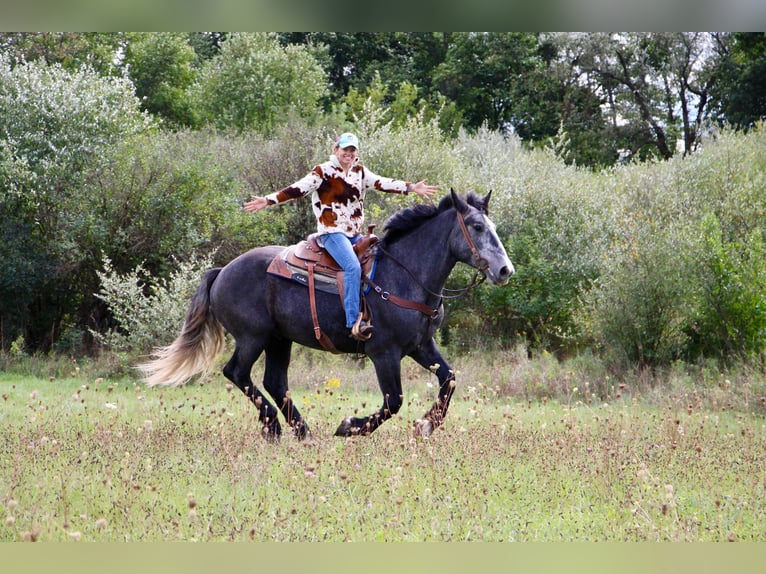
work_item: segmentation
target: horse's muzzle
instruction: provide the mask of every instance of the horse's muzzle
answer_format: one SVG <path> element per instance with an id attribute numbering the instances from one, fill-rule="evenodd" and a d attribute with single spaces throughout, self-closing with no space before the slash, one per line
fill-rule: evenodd
<path id="1" fill-rule="evenodd" d="M 511 276 L 516 272 L 510 260 L 507 264 L 502 266 L 496 270 L 490 266 L 485 273 L 487 278 L 491 284 L 500 286 L 507 284 Z"/>

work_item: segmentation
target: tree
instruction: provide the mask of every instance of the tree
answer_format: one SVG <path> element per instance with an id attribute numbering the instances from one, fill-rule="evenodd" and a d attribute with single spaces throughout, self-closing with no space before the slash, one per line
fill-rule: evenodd
<path id="1" fill-rule="evenodd" d="M 722 55 L 720 74 L 720 82 L 716 85 L 714 98 L 719 119 L 736 126 L 747 128 L 754 126 L 758 121 L 766 119 L 766 33 L 743 32 L 721 37 L 717 43 Z"/>
<path id="2" fill-rule="evenodd" d="M 136 95 L 141 101 L 141 108 L 165 121 L 171 126 L 193 126 L 196 122 L 187 92 L 195 77 L 194 64 L 198 58 L 184 34 L 170 33 L 144 33 L 133 39 L 126 47 L 123 63 L 135 87 Z"/>
<path id="3" fill-rule="evenodd" d="M 490 129 L 515 130 L 523 137 L 526 126 L 525 115 L 517 96 L 523 89 L 528 74 L 533 71 L 536 65 L 537 36 L 533 33 L 455 33 L 444 60 L 434 73 L 434 82 L 442 94 L 455 102 L 462 112 L 468 127 L 476 128 L 486 123 Z"/>
<path id="4" fill-rule="evenodd" d="M 714 62 L 710 57 L 711 35 L 699 33 L 636 33 L 624 34 L 590 33 L 570 35 L 571 46 L 576 54 L 574 62 L 588 82 L 595 82 L 606 107 L 614 130 L 622 144 L 634 156 L 643 158 L 655 155 L 668 160 L 676 152 L 675 140 L 680 137 L 684 143 L 684 151 L 693 151 L 703 119 L 708 111 L 710 92 L 715 79 Z"/>
<path id="5" fill-rule="evenodd" d="M 6 55 L 10 61 L 20 60 L 30 62 L 40 60 L 47 64 L 59 64 L 67 70 L 73 70 L 85 66 L 97 71 L 102 75 L 113 75 L 119 72 L 115 64 L 117 52 L 132 34 L 126 33 L 42 32 L 20 32 L 16 33 L 0 33 L 0 52 Z"/>
<path id="6" fill-rule="evenodd" d="M 197 57 L 197 66 L 214 57 L 220 53 L 221 46 L 229 34 L 225 32 L 192 32 L 188 34 L 188 42 L 193 49 Z"/>
<path id="7" fill-rule="evenodd" d="M 200 71 L 198 81 L 193 89 L 198 108 L 204 121 L 220 128 L 233 128 L 237 130 L 255 129 L 264 132 L 270 131 L 281 121 L 293 114 L 303 118 L 310 118 L 319 112 L 319 101 L 327 91 L 325 73 L 306 48 L 299 46 L 281 46 L 276 35 L 268 33 L 238 33 L 230 36 L 222 45 L 219 55 L 205 62 Z"/>
<path id="8" fill-rule="evenodd" d="M 395 87 L 408 78 L 412 50 L 406 34 L 387 32 L 377 33 L 371 32 L 344 33 L 340 32 L 314 32 L 310 33 L 288 33 L 280 36 L 284 43 L 316 48 L 325 45 L 328 58 L 323 62 L 332 99 L 336 101 L 346 96 L 352 89 L 362 93 L 377 75 L 387 88 Z"/>
<path id="9" fill-rule="evenodd" d="M 0 323 L 5 324 L 7 316 L 14 327 L 7 335 L 14 338 L 23 332 L 31 349 L 48 349 L 55 338 L 61 325 L 77 306 L 83 294 L 76 286 L 81 257 L 71 234 L 79 219 L 98 216 L 92 203 L 81 202 L 83 172 L 88 168 L 96 168 L 108 149 L 123 138 L 146 130 L 150 125 L 149 117 L 141 113 L 130 82 L 121 78 L 103 78 L 87 67 L 71 71 L 65 70 L 60 64 L 48 65 L 43 61 L 12 63 L 8 57 L 0 55 L 0 162 L 0 224 L 3 228 L 4 254 L 12 264 L 0 267 Z"/>

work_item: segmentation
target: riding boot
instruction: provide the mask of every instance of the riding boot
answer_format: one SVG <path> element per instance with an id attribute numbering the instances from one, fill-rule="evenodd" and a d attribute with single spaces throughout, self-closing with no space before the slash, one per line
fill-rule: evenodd
<path id="1" fill-rule="evenodd" d="M 352 337 L 360 341 L 368 341 L 372 335 L 373 327 L 368 321 L 364 319 L 363 313 L 360 312 L 356 321 L 351 330 Z"/>

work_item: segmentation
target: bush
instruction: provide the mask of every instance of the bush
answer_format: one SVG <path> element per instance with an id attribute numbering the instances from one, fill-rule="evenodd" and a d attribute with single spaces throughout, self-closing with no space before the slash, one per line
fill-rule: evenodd
<path id="1" fill-rule="evenodd" d="M 97 296 L 106 304 L 119 325 L 103 333 L 91 331 L 97 341 L 115 352 L 129 356 L 146 352 L 158 345 L 167 345 L 176 337 L 182 326 L 189 302 L 199 284 L 202 274 L 212 266 L 212 257 L 193 257 L 186 261 L 176 261 L 177 266 L 167 280 L 156 280 L 140 265 L 130 272 L 122 274 L 115 271 L 110 260 L 106 256 L 103 260 L 103 271 L 97 272 L 102 286 Z"/>
<path id="2" fill-rule="evenodd" d="M 766 132 L 762 128 L 747 135 L 725 132 L 706 142 L 701 151 L 687 158 L 678 157 L 663 163 L 635 165 L 615 170 L 609 180 L 616 212 L 614 240 L 605 255 L 595 287 L 585 298 L 586 305 L 579 317 L 585 330 L 609 356 L 654 366 L 667 364 L 678 358 L 693 362 L 706 357 L 758 358 L 763 351 L 765 339 L 764 241 L 763 216 L 766 211 L 766 199 L 762 193 L 766 163 Z"/>
<path id="3" fill-rule="evenodd" d="M 698 264 L 697 275 L 700 280 L 697 288 L 694 313 L 689 317 L 687 328 L 690 340 L 689 354 L 719 358 L 723 360 L 758 358 L 766 339 L 766 243 L 761 229 L 757 228 L 741 239 L 726 239 L 717 216 L 708 213 L 702 220 L 700 227 L 701 249 L 698 253 Z"/>
<path id="4" fill-rule="evenodd" d="M 580 340 L 580 326 L 575 317 L 582 295 L 601 271 L 603 253 L 614 232 L 611 204 L 605 199 L 600 176 L 584 170 L 567 166 L 548 151 L 523 152 L 517 139 L 480 132 L 473 138 L 464 136 L 459 148 L 466 157 L 463 161 L 482 183 L 493 190 L 490 212 L 517 272 L 506 288 L 481 287 L 467 301 L 460 304 L 469 313 L 481 310 L 480 323 L 493 340 L 511 344 L 521 335 L 538 348 L 564 350 L 577 347 Z"/>

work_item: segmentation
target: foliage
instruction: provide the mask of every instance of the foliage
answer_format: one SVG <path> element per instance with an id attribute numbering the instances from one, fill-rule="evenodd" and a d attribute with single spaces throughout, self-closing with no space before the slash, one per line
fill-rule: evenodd
<path id="1" fill-rule="evenodd" d="M 128 41 L 133 33 L 76 32 L 0 32 L 0 52 L 4 53 L 11 61 L 37 62 L 42 65 L 50 65 L 57 64 L 67 70 L 72 71 L 85 67 L 98 71 L 99 75 L 110 76 L 119 74 L 115 56 L 123 44 Z"/>
<path id="2" fill-rule="evenodd" d="M 441 128 L 454 137 L 461 127 L 473 132 L 486 122 L 491 128 L 517 132 L 528 146 L 541 147 L 563 130 L 572 144 L 566 161 L 589 166 L 611 165 L 622 155 L 642 159 L 657 155 L 663 157 L 695 149 L 707 119 L 748 127 L 760 117 L 759 82 L 762 33 L 437 33 L 433 32 L 283 33 L 259 36 L 267 41 L 249 39 L 251 46 L 232 54 L 244 35 L 215 32 L 180 34 L 156 33 L 0 33 L 0 51 L 12 58 L 61 65 L 70 70 L 91 67 L 106 77 L 121 73 L 133 78 L 144 105 L 173 126 L 196 126 L 199 119 L 212 125 L 266 131 L 290 113 L 314 117 L 319 106 L 324 113 L 342 109 L 346 97 L 362 94 L 379 78 L 385 105 L 390 106 L 399 126 L 402 114 L 439 115 Z M 253 89 L 253 80 L 269 87 L 265 95 Z M 195 102 L 186 88 L 192 81 L 198 88 Z M 296 88 L 288 93 L 281 89 L 289 84 Z M 311 82 L 296 84 L 302 77 Z"/>
<path id="3" fill-rule="evenodd" d="M 0 210 L 4 232 L 9 234 L 6 244 L 11 265 L 3 266 L 1 283 L 6 292 L 2 304 L 3 330 L 11 323 L 11 339 L 24 329 L 30 348 L 49 347 L 55 339 L 55 330 L 77 307 L 80 299 L 67 295 L 67 285 L 76 284 L 81 254 L 73 245 L 72 226 L 73 220 L 92 211 L 82 203 L 81 187 L 84 170 L 98 168 L 102 159 L 121 139 L 146 130 L 151 126 L 151 118 L 141 113 L 130 82 L 119 78 L 104 78 L 87 67 L 69 71 L 58 64 L 47 66 L 44 61 L 14 62 L 0 54 L 0 115 L 3 119 L 0 149 L 0 171 L 2 199 Z M 25 276 L 29 281 L 17 282 Z"/>
<path id="4" fill-rule="evenodd" d="M 187 91 L 196 76 L 194 67 L 197 57 L 185 35 L 176 33 L 144 33 L 129 43 L 126 48 L 123 63 L 135 87 L 136 96 L 141 100 L 142 109 L 168 122 L 173 127 L 194 126 L 197 122 Z"/>
<path id="5" fill-rule="evenodd" d="M 299 46 L 280 46 L 276 35 L 268 33 L 238 33 L 232 35 L 223 43 L 219 54 L 203 63 L 196 83 L 192 90 L 193 96 L 203 121 L 220 128 L 231 128 L 238 130 L 254 129 L 265 133 L 270 131 L 292 114 L 305 118 L 311 118 L 319 112 L 318 103 L 327 91 L 323 71 L 309 51 Z"/>
<path id="6" fill-rule="evenodd" d="M 412 82 L 423 90 L 429 102 L 434 91 L 431 75 L 436 66 L 443 60 L 451 33 L 421 32 L 312 32 L 308 33 L 280 33 L 282 43 L 304 45 L 310 49 L 326 48 L 322 59 L 332 99 L 338 101 L 353 91 L 361 94 L 377 77 L 385 78 L 384 91 L 388 93 L 389 103 L 391 94 L 405 81 Z"/>
<path id="7" fill-rule="evenodd" d="M 36 191 L 43 194 L 56 187 L 57 178 L 65 179 L 81 170 L 122 137 L 145 130 L 150 124 L 149 118 L 139 113 L 131 82 L 118 78 L 104 78 L 87 68 L 69 72 L 59 65 L 49 66 L 41 62 L 15 63 L 0 54 L 0 112 L 3 118 L 3 138 L 18 161 L 26 161 L 31 171 L 45 177 L 45 181 L 39 182 Z"/>
<path id="8" fill-rule="evenodd" d="M 601 271 L 601 253 L 613 230 L 611 206 L 599 192 L 599 176 L 565 165 L 545 150 L 525 152 L 517 139 L 484 130 L 473 136 L 462 136 L 459 147 L 460 159 L 484 191 L 493 190 L 490 212 L 517 271 L 508 289 L 483 288 L 474 293 L 466 305 L 469 314 L 476 308 L 483 308 L 484 334 L 504 343 L 515 341 L 517 337 L 524 336 L 544 347 L 558 348 L 576 345 L 579 329 L 574 314 L 579 305 L 579 295 Z"/>
<path id="9" fill-rule="evenodd" d="M 700 225 L 701 247 L 697 261 L 700 280 L 694 315 L 690 319 L 687 327 L 691 340 L 691 351 L 704 356 L 717 356 L 724 361 L 751 358 L 763 350 L 763 342 L 766 338 L 766 246 L 763 229 L 758 228 L 741 237 L 733 238 L 725 236 L 718 218 L 712 214 L 704 215 Z"/>
<path id="10" fill-rule="evenodd" d="M 638 364 L 642 366 L 668 363 L 680 357 L 686 344 L 684 329 L 684 319 L 690 312 L 687 276 L 680 254 L 685 252 L 684 236 L 662 234 L 657 236 L 639 234 L 629 238 L 624 252 L 616 255 L 606 274 L 600 277 L 591 292 L 584 296 L 588 311 L 590 325 L 594 330 L 599 347 L 613 360 L 623 365 Z"/>
<path id="11" fill-rule="evenodd" d="M 98 342 L 114 352 L 135 354 L 149 352 L 154 346 L 170 344 L 182 326 L 189 300 L 197 288 L 203 273 L 212 266 L 212 257 L 194 258 L 177 264 L 167 280 L 156 283 L 143 267 L 139 265 L 133 271 L 123 274 L 117 272 L 106 256 L 103 260 L 103 271 L 98 272 L 101 288 L 97 296 L 106 303 L 118 325 L 105 332 L 91 332 Z"/>
<path id="12" fill-rule="evenodd" d="M 725 50 L 726 38 L 721 35 L 697 33 L 590 33 L 573 35 L 568 39 L 569 49 L 573 52 L 576 71 L 596 83 L 609 109 L 608 115 L 622 145 L 631 155 L 645 159 L 649 157 L 671 158 L 674 154 L 676 139 L 680 139 L 686 152 L 692 151 L 696 146 L 704 120 L 710 112 L 709 103 L 712 86 L 717 78 L 715 72 L 719 51 L 710 51 L 711 45 Z"/>
<path id="13" fill-rule="evenodd" d="M 533 33 L 457 33 L 453 35 L 451 44 L 444 59 L 434 74 L 434 82 L 440 86 L 440 91 L 460 107 L 469 126 L 476 127 L 486 122 L 492 130 L 507 130 L 511 128 L 523 131 L 525 127 L 521 109 L 515 105 L 526 86 L 525 77 L 534 69 L 537 40 Z"/>
<path id="14" fill-rule="evenodd" d="M 703 150 L 686 159 L 676 158 L 667 163 L 638 165 L 615 171 L 610 180 L 619 206 L 617 232 L 609 254 L 611 261 L 602 268 L 597 286 L 589 295 L 583 317 L 604 347 L 637 361 L 661 365 L 677 357 L 693 361 L 701 356 L 722 358 L 735 356 L 757 360 L 763 351 L 763 214 L 765 210 L 762 189 L 764 161 L 764 134 L 760 131 L 746 137 L 727 132 L 707 142 Z"/>
<path id="15" fill-rule="evenodd" d="M 247 239 L 236 234 L 231 240 L 232 229 L 240 229 L 245 218 L 239 207 L 247 192 L 235 166 L 225 157 L 221 139 L 208 132 L 185 132 L 174 134 L 154 134 L 131 139 L 114 149 L 101 169 L 88 172 L 83 192 L 89 202 L 101 207 L 99 214 L 83 214 L 78 220 L 79 226 L 76 236 L 81 249 L 88 254 L 90 266 L 98 267 L 102 251 L 108 255 L 119 270 L 125 271 L 143 262 L 152 273 L 164 276 L 171 270 L 170 259 L 174 256 L 186 258 L 196 251 L 212 252 L 223 242 L 230 243 L 233 249 L 243 248 Z"/>
<path id="16" fill-rule="evenodd" d="M 677 34 L 554 35 L 508 34 L 208 34 L 128 34 L 112 39 L 122 47 L 114 62 L 134 74 L 135 83 L 90 69 L 82 60 L 82 45 L 92 41 L 107 50 L 109 37 L 2 35 L 0 52 L 36 56 L 32 62 L 0 55 L 0 109 L 4 118 L 0 140 L 0 228 L 4 266 L 0 272 L 0 342 L 5 350 L 20 338 L 29 352 L 53 348 L 78 353 L 77 336 L 86 328 L 103 333 L 116 326 L 105 302 L 97 299 L 102 253 L 120 274 L 142 265 L 155 282 L 167 281 L 180 261 L 211 254 L 220 265 L 253 245 L 294 243 L 314 229 L 306 201 L 295 201 L 252 216 L 240 208 L 249 194 L 264 195 L 292 183 L 329 155 L 334 134 L 351 129 L 361 137 L 361 158 L 375 173 L 415 181 L 425 178 L 447 191 L 492 193 L 490 211 L 518 272 L 504 289 L 479 288 L 449 305 L 444 337 L 456 345 L 532 343 L 532 347 L 566 353 L 594 350 L 619 365 L 663 366 L 677 361 L 762 361 L 764 353 L 764 127 L 755 123 L 747 133 L 714 129 L 703 118 L 668 108 L 685 89 L 691 106 L 703 103 L 719 62 L 756 62 L 757 42 L 748 36 Z M 683 131 L 689 154 L 663 161 L 637 162 L 597 171 L 587 166 L 607 165 L 648 120 L 663 127 L 670 152 Z M 200 105 L 203 91 L 239 108 L 206 109 L 205 121 L 233 131 L 171 129 L 181 103 Z M 369 193 L 366 206 L 368 222 L 382 225 L 391 214 L 421 198 Z M 520 79 L 512 87 L 501 79 L 476 87 L 465 79 L 501 69 Z M 349 74 L 331 88 L 344 94 L 331 102 L 321 66 L 337 74 L 343 61 Z M 487 114 L 464 115 L 490 102 L 503 119 L 495 130 Z M 459 265 L 448 286 L 459 289 L 470 281 L 470 269 Z M 163 131 L 154 130 L 151 115 L 141 112 L 141 102 L 166 119 Z M 271 75 L 264 93 L 251 89 L 267 68 Z M 439 91 L 451 86 L 465 98 L 459 105 Z M 517 62 L 497 53 L 497 46 L 512 48 Z M 162 91 L 166 71 L 168 98 L 151 99 Z M 638 75 L 645 81 L 632 91 L 626 87 Z M 699 48 L 706 38 L 711 52 L 706 56 Z"/>
<path id="17" fill-rule="evenodd" d="M 731 47 L 721 62 L 718 81 L 713 89 L 714 109 L 724 121 L 747 129 L 766 118 L 766 35 L 762 32 L 737 32 L 732 35 Z"/>

